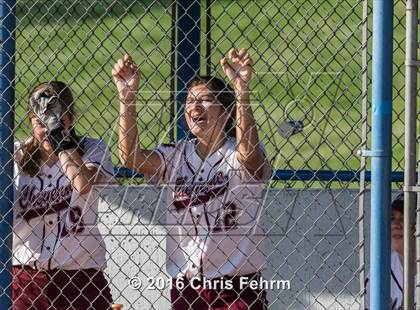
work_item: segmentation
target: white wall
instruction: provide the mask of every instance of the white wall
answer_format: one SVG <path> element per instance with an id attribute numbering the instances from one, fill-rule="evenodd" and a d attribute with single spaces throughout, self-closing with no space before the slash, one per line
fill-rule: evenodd
<path id="1" fill-rule="evenodd" d="M 359 291 L 358 268 L 358 199 L 356 190 L 313 190 L 288 189 L 286 190 L 268 190 L 265 195 L 264 208 L 260 222 L 267 234 L 265 241 L 267 264 L 263 274 L 265 279 L 290 280 L 291 290 L 268 290 L 270 309 L 359 309 L 357 295 Z M 117 187 L 103 191 L 100 206 L 100 229 L 105 238 L 109 255 L 106 273 L 110 276 L 114 301 L 124 304 L 124 309 L 170 309 L 168 289 L 162 290 L 148 290 L 144 288 L 148 277 L 168 279 L 165 273 L 165 243 L 164 214 L 165 202 L 159 198 L 161 192 L 157 188 L 137 186 L 139 187 Z M 140 277 L 144 286 L 138 290 L 130 288 L 128 282 L 131 277 Z"/>

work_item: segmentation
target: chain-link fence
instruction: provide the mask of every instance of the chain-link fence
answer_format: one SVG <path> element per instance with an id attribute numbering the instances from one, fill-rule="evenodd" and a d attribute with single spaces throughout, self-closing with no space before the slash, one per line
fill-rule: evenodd
<path id="1" fill-rule="evenodd" d="M 22 306 L 29 301 L 40 310 L 50 306 L 77 309 L 109 309 L 111 303 L 123 305 L 124 309 L 169 309 L 173 304 L 180 309 L 203 309 L 203 303 L 218 307 L 236 302 L 262 310 L 265 303 L 271 309 L 361 309 L 363 304 L 364 252 L 368 231 L 360 235 L 366 213 L 357 207 L 360 177 L 369 166 L 362 165 L 356 151 L 368 148 L 369 120 L 367 111 L 370 88 L 371 32 L 371 9 L 366 1 L 201 1 L 198 14 L 202 19 L 180 27 L 180 21 L 191 9 L 190 5 L 169 1 L 72 1 L 18 0 L 16 4 L 16 41 L 15 160 L 15 194 L 13 248 L 13 304 Z M 232 93 L 207 85 L 209 92 L 179 92 L 182 67 L 229 82 L 220 61 L 232 49 L 247 48 L 252 59 L 252 77 L 249 82 L 249 94 L 256 125 L 248 117 L 247 100 L 236 84 Z M 404 1 L 395 3 L 394 74 L 393 171 L 403 171 Z M 112 74 L 114 64 L 128 52 L 140 71 L 137 111 L 122 108 Z M 233 124 L 242 139 L 217 139 L 206 129 L 209 123 L 217 129 L 224 116 L 213 117 L 214 110 L 208 105 L 219 94 L 236 96 L 239 111 Z M 63 85 L 34 87 L 55 80 L 62 81 L 71 89 L 76 109 L 64 123 L 54 122 L 47 112 L 55 102 L 69 112 L 71 108 Z M 199 60 L 180 57 L 178 47 L 191 38 L 187 29 L 198 32 L 198 41 L 189 43 L 194 48 Z M 124 80 L 120 90 L 133 82 L 128 59 L 120 65 L 116 79 Z M 252 142 L 252 133 L 241 134 L 241 121 L 257 129 L 263 148 Z M 188 143 L 178 141 L 176 128 L 185 113 Z M 265 281 L 260 291 L 241 286 L 241 280 L 259 280 L 260 273 Z M 205 289 L 205 279 L 222 279 L 220 283 L 234 287 Z M 224 141 L 213 150 L 203 148 L 204 141 Z M 68 124 L 76 130 L 65 145 Z M 265 179 L 269 166 L 263 159 L 267 158 L 273 170 L 272 178 Z M 156 150 L 152 153 L 142 153 L 138 150 Z M 180 4 L 187 11 L 180 14 Z"/>

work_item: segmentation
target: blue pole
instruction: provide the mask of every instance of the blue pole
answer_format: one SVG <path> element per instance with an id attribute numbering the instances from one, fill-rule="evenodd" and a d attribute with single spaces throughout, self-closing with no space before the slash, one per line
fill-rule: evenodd
<path id="1" fill-rule="evenodd" d="M 186 98 L 186 93 L 188 86 L 195 75 L 199 74 L 200 70 L 200 0 L 185 0 L 181 1 L 177 1 L 178 18 L 177 23 L 177 68 L 176 72 L 177 76 L 177 132 L 176 136 L 177 140 L 185 138 L 188 132 L 184 117 L 184 110 L 183 105 Z"/>
<path id="2" fill-rule="evenodd" d="M 391 156 L 392 104 L 392 63 L 393 41 L 393 0 L 373 0 L 373 45 L 372 50 L 373 54 L 372 77 L 372 151 L 371 212 L 371 277 L 370 289 L 371 293 L 370 304 L 370 309 L 375 310 L 388 309 L 390 298 L 390 213 L 391 187 Z"/>
<path id="3" fill-rule="evenodd" d="M 15 0 L 2 0 L 0 3 L 0 92 L 0 309 L 10 309 L 12 305 L 11 285 L 12 281 L 12 235 L 13 213 L 13 153 L 14 149 L 13 145 L 14 111 L 13 105 L 14 101 L 15 53 L 15 28 L 16 24 L 15 15 Z"/>

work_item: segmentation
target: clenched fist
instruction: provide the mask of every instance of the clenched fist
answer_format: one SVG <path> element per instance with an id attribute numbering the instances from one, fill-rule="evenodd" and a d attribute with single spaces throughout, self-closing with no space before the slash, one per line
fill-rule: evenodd
<path id="1" fill-rule="evenodd" d="M 251 78 L 252 74 L 252 60 L 247 50 L 242 48 L 238 52 L 234 49 L 230 50 L 227 57 L 222 58 L 220 62 L 224 72 L 230 81 L 233 85 L 236 91 L 240 91 L 248 88 L 249 82 Z"/>
<path id="2" fill-rule="evenodd" d="M 123 58 L 118 60 L 115 64 L 112 73 L 113 79 L 116 85 L 121 102 L 126 103 L 131 101 L 135 99 L 138 90 L 139 84 L 139 71 L 138 67 L 134 62 L 129 54 L 125 54 Z"/>

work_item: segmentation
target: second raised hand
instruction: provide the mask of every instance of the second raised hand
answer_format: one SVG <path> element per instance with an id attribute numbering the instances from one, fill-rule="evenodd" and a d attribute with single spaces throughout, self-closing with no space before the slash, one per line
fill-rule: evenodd
<path id="1" fill-rule="evenodd" d="M 250 80 L 252 76 L 252 60 L 247 50 L 242 48 L 239 52 L 234 49 L 230 50 L 227 57 L 222 58 L 220 62 L 222 66 L 224 72 L 235 88 L 235 91 L 239 91 L 247 89 Z"/>
<path id="2" fill-rule="evenodd" d="M 136 96 L 139 87 L 139 83 L 140 75 L 138 67 L 132 59 L 132 58 L 129 54 L 125 54 L 123 58 L 118 60 L 115 64 L 112 70 L 112 75 L 118 91 L 119 97 L 122 102 L 128 102 L 133 100 Z"/>

